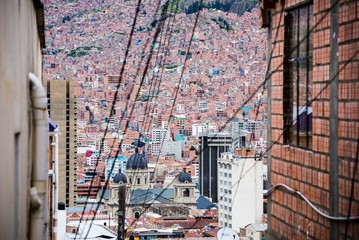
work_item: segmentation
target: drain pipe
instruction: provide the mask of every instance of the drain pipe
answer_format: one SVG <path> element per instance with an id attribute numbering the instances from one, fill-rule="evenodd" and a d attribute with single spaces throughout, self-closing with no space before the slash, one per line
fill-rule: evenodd
<path id="1" fill-rule="evenodd" d="M 38 77 L 32 73 L 29 73 L 28 77 L 31 85 L 31 94 L 33 114 L 33 154 L 31 183 L 30 196 L 30 210 L 31 217 L 30 236 L 30 240 L 47 239 L 47 214 L 48 210 L 47 195 L 48 165 L 48 126 L 47 103 L 46 91 Z"/>

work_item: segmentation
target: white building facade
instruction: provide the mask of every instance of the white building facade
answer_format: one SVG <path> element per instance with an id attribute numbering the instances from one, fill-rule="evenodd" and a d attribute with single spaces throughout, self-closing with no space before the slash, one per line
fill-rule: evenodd
<path id="1" fill-rule="evenodd" d="M 197 136 L 197 137 L 201 135 L 202 133 L 207 132 L 216 132 L 217 130 L 217 126 L 213 124 L 199 124 L 197 123 L 192 125 L 192 136 Z"/>
<path id="2" fill-rule="evenodd" d="M 152 137 L 151 147 L 151 151 L 152 155 L 157 156 L 160 154 L 161 150 L 162 142 L 170 139 L 170 133 L 168 129 L 156 128 L 157 129 L 152 129 L 151 135 Z"/>
<path id="3" fill-rule="evenodd" d="M 219 218 L 219 226 L 231 228 L 236 231 L 243 229 L 249 224 L 254 223 L 261 223 L 263 211 L 263 163 L 252 156 L 245 157 L 241 156 L 237 156 L 232 153 L 221 153 L 221 158 L 218 159 L 218 174 Z"/>
<path id="4" fill-rule="evenodd" d="M 175 160 L 180 160 L 182 157 L 182 153 L 184 149 L 184 141 L 175 141 L 165 140 L 163 143 L 161 152 L 160 153 L 161 156 L 166 156 L 173 155 Z"/>

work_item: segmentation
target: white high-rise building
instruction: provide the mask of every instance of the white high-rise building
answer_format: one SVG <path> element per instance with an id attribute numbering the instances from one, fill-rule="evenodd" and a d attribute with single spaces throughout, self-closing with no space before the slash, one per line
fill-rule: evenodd
<path id="1" fill-rule="evenodd" d="M 198 123 L 200 124 L 193 124 L 192 127 L 192 136 L 200 136 L 202 133 L 207 132 L 216 132 L 217 130 L 217 126 L 214 124 L 209 123 L 205 124 L 204 124 Z"/>
<path id="2" fill-rule="evenodd" d="M 168 129 L 164 129 L 156 128 L 154 129 L 152 129 L 152 134 L 151 151 L 152 155 L 154 155 L 158 156 L 160 153 L 161 146 L 163 141 L 171 139 L 170 138 L 170 133 Z"/>
<path id="3" fill-rule="evenodd" d="M 218 174 L 219 218 L 219 226 L 231 228 L 236 231 L 239 231 L 247 225 L 253 223 L 262 223 L 263 205 L 263 163 L 254 157 L 253 151 L 243 151 L 244 154 L 239 154 L 240 151 L 236 151 L 238 154 L 228 153 L 222 153 L 220 158 L 218 160 Z"/>
<path id="4" fill-rule="evenodd" d="M 207 130 L 207 126 L 202 124 L 193 124 L 192 127 L 192 136 L 199 136 L 201 133 L 206 131 Z"/>

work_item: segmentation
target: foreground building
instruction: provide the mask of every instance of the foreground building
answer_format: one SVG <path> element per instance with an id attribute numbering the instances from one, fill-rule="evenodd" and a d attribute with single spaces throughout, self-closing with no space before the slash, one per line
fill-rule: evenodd
<path id="1" fill-rule="evenodd" d="M 1 124 L 0 131 L 0 182 L 5 183 L 0 186 L 0 203 L 1 209 L 0 226 L 0 233 L 1 239 L 45 239 L 47 232 L 47 214 L 46 197 L 48 172 L 47 171 L 48 125 L 46 111 L 46 97 L 41 80 L 41 49 L 45 47 L 44 30 L 44 12 L 42 0 L 21 0 L 17 1 L 5 0 L 0 3 L 0 31 L 1 35 L 0 46 L 0 120 Z"/>
<path id="2" fill-rule="evenodd" d="M 292 239 L 314 238 L 319 239 L 356 239 L 359 234 L 359 224 L 358 220 L 359 210 L 358 142 L 359 126 L 359 14 L 359 1 L 324 1 L 320 0 L 308 1 L 301 0 L 269 1 L 262 0 L 262 22 L 269 30 L 270 74 L 269 85 L 269 130 L 268 139 L 270 148 L 269 157 L 269 183 L 276 188 L 269 191 L 269 202 L 268 229 L 271 238 Z M 319 212 L 332 216 L 333 220 L 319 214 L 305 202 L 302 195 L 314 204 Z M 299 191 L 302 196 L 289 188 Z"/>

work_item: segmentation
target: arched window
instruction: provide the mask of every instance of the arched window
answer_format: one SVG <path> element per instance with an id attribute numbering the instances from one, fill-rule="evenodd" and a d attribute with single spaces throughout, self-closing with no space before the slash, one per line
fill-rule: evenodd
<path id="1" fill-rule="evenodd" d="M 132 178 L 130 176 L 129 181 L 131 185 L 132 183 Z"/>
<path id="2" fill-rule="evenodd" d="M 190 196 L 190 192 L 189 189 L 185 189 L 183 192 L 183 197 L 189 197 Z"/>
<path id="3" fill-rule="evenodd" d="M 140 182 L 140 178 L 137 178 L 137 184 L 140 184 L 141 180 Z"/>
<path id="4" fill-rule="evenodd" d="M 147 184 L 147 178 L 145 178 L 145 184 Z"/>
<path id="5" fill-rule="evenodd" d="M 137 210 L 137 212 L 135 212 L 135 218 L 138 219 L 140 218 L 140 214 Z"/>

